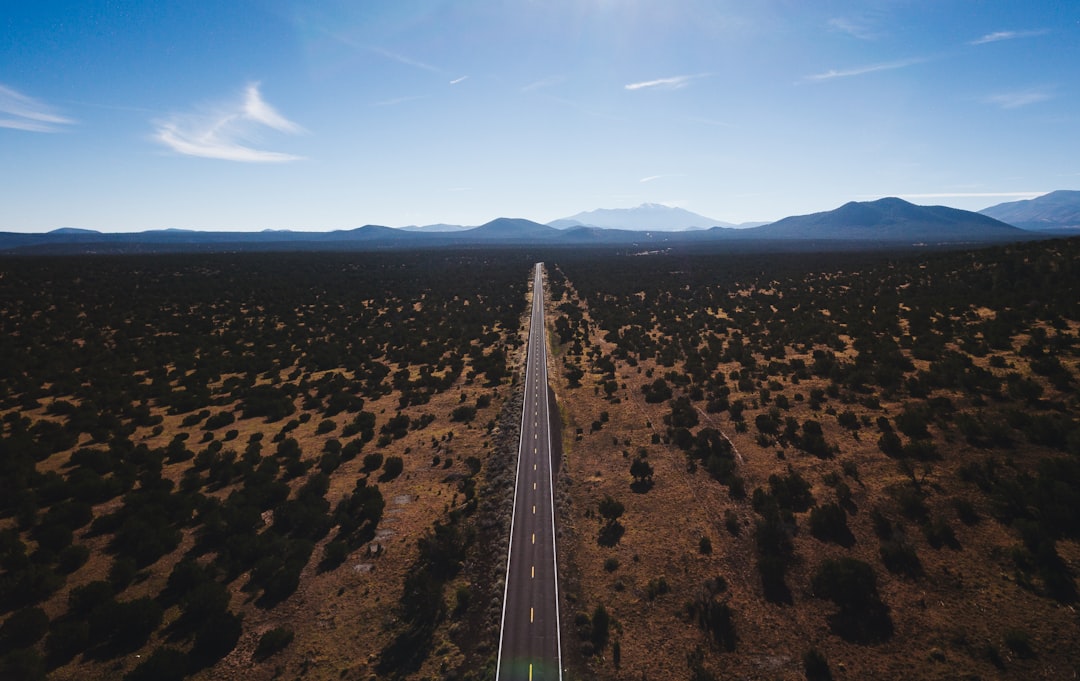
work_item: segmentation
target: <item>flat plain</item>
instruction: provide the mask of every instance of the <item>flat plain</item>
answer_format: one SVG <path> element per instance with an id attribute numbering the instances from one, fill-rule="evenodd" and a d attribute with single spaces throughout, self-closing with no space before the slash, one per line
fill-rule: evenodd
<path id="1" fill-rule="evenodd" d="M 778 254 L 662 251 L 641 256 L 625 249 L 483 249 L 407 252 L 7 258 L 0 262 L 0 467 L 0 642 L 4 678 L 483 679 L 494 675 L 533 262 L 545 261 L 550 375 L 560 416 L 561 460 L 556 502 L 565 678 L 1063 678 L 1080 669 L 1075 573 L 1080 564 L 1080 408 L 1076 396 L 1080 242 L 1065 240 L 970 250 Z"/>

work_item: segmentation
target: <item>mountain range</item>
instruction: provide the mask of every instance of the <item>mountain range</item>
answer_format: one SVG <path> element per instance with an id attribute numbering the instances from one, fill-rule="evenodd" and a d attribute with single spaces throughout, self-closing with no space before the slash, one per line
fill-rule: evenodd
<path id="1" fill-rule="evenodd" d="M 940 206 L 919 206 L 897 198 L 847 203 L 835 210 L 785 218 L 774 223 L 735 227 L 677 208 L 647 203 L 635 209 L 597 210 L 543 224 L 520 218 L 499 218 L 474 228 L 444 224 L 405 228 L 368 225 L 354 229 L 319 232 L 268 230 L 261 232 L 212 232 L 172 229 L 127 233 L 109 233 L 66 227 L 44 234 L 0 233 L 0 252 L 25 253 L 154 252 L 260 250 L 369 250 L 489 245 L 531 245 L 572 246 L 605 245 L 652 249 L 683 244 L 713 244 L 718 247 L 765 243 L 784 248 L 843 243 L 855 247 L 1011 242 L 1080 231 L 1080 191 L 1058 191 L 1032 200 L 1001 204 L 977 213 Z"/>
<path id="2" fill-rule="evenodd" d="M 884 198 L 870 202 L 850 202 L 834 210 L 802 216 L 789 217 L 753 230 L 757 237 L 772 239 L 838 239 L 895 241 L 908 240 L 931 242 L 981 240 L 1005 240 L 1023 235 L 1018 228 L 982 214 L 941 206 L 918 206 L 898 198 Z"/>
<path id="3" fill-rule="evenodd" d="M 983 210 L 979 213 L 1027 230 L 1052 232 L 1061 231 L 1080 231 L 1080 191 L 1058 190 L 1032 199 L 999 204 Z"/>
<path id="4" fill-rule="evenodd" d="M 678 207 L 674 207 L 661 204 L 645 203 L 634 208 L 624 209 L 598 209 L 555 220 L 546 224 L 557 229 L 566 229 L 576 227 L 592 227 L 608 229 L 667 231 L 683 231 L 697 229 L 706 229 L 717 226 L 724 227 L 742 227 L 757 226 L 765 223 L 748 223 L 744 225 L 737 225 L 709 218 Z"/>

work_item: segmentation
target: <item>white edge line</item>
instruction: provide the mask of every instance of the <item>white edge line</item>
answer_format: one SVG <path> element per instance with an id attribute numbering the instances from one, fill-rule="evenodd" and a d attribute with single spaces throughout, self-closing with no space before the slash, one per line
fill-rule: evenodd
<path id="1" fill-rule="evenodd" d="M 554 510 L 555 502 L 553 487 L 553 467 L 551 459 L 552 447 L 550 422 L 546 354 L 546 327 L 543 323 L 544 319 L 543 302 L 542 266 L 539 262 L 537 269 L 540 276 L 541 302 L 541 339 L 544 357 L 543 368 L 543 380 L 545 388 L 545 395 L 544 402 L 546 421 L 548 448 L 549 488 L 552 532 L 552 554 L 553 558 L 555 591 L 557 650 L 559 675 L 558 679 L 562 681 L 561 638 L 561 620 L 559 606 L 558 574 L 557 559 L 557 544 L 555 526 L 555 514 Z"/>
<path id="2" fill-rule="evenodd" d="M 533 349 L 530 337 L 527 341 L 527 352 L 525 374 L 523 385 L 523 399 L 521 421 L 519 428 L 519 450 L 515 470 L 515 480 L 510 533 L 508 540 L 508 550 L 506 572 L 504 579 L 504 595 L 500 627 L 499 647 L 495 679 L 499 680 L 500 676 L 505 626 L 506 608 L 508 597 L 509 578 L 516 512 L 516 503 L 520 470 L 522 439 L 526 412 L 529 370 L 529 365 L 533 358 Z M 529 336 L 532 336 L 532 318 L 534 310 L 530 310 L 530 327 Z M 535 307 L 536 288 L 534 275 L 533 307 Z M 560 680 L 561 678 L 561 647 L 560 649 Z"/>

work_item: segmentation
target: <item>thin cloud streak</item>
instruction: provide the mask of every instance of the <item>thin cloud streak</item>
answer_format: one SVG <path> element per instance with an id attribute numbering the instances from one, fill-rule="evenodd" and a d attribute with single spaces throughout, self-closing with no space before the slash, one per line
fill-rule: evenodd
<path id="1" fill-rule="evenodd" d="M 823 73 L 808 75 L 802 80 L 810 82 L 819 82 L 842 78 L 854 77 L 884 71 L 900 69 L 925 62 L 928 58 L 912 58 L 908 59 L 881 63 L 841 70 L 831 70 Z"/>
<path id="2" fill-rule="evenodd" d="M 685 177 L 685 175 L 680 173 L 674 174 L 662 174 L 654 175 L 646 177 L 639 179 L 639 183 L 646 183 L 654 181 L 660 179 L 668 178 Z"/>
<path id="3" fill-rule="evenodd" d="M 1047 34 L 1048 30 L 1044 29 L 1040 30 L 1002 31 L 993 32 L 985 35 L 975 40 L 969 42 L 970 45 L 979 45 L 1008 40 L 1035 37 Z"/>
<path id="4" fill-rule="evenodd" d="M 392 106 L 417 100 L 426 99 L 429 95 L 412 95 L 410 96 L 405 96 L 378 101 L 373 103 L 373 106 L 383 107 L 388 106 Z"/>
<path id="5" fill-rule="evenodd" d="M 520 88 L 521 93 L 532 92 L 557 85 L 565 81 L 566 80 L 565 76 L 558 75 L 554 76 L 550 76 L 528 84 Z"/>
<path id="6" fill-rule="evenodd" d="M 1015 109 L 1046 101 L 1053 98 L 1053 94 L 1040 90 L 1029 90 L 1023 91 L 996 94 L 983 98 L 984 103 L 995 105 L 1003 109 Z"/>
<path id="7" fill-rule="evenodd" d="M 709 74 L 698 74 L 694 75 L 683 75 L 625 84 L 624 89 L 631 91 L 654 88 L 669 89 L 680 89 L 687 86 L 690 81 L 707 76 Z"/>
<path id="8" fill-rule="evenodd" d="M 466 76 L 462 76 L 458 78 L 454 79 L 449 82 L 450 85 L 456 85 L 468 79 L 469 77 L 467 74 Z"/>
<path id="9" fill-rule="evenodd" d="M 258 83 L 247 85 L 242 103 L 205 115 L 178 115 L 158 123 L 154 138 L 177 153 L 196 157 L 252 163 L 278 163 L 302 160 L 299 156 L 254 148 L 245 144 L 246 140 L 254 135 L 263 127 L 289 134 L 298 134 L 305 131 L 302 127 L 284 117 L 262 98 Z"/>
<path id="10" fill-rule="evenodd" d="M 386 58 L 403 64 L 434 73 L 444 73 L 441 69 L 416 59 L 376 46 L 365 46 L 368 50 Z"/>
<path id="11" fill-rule="evenodd" d="M 842 17 L 837 17 L 829 20 L 828 25 L 832 30 L 846 34 L 861 40 L 869 41 L 877 38 L 878 34 L 869 27 L 866 23 Z"/>
<path id="12" fill-rule="evenodd" d="M 52 107 L 4 85 L 0 85 L 0 128 L 4 128 L 32 132 L 59 132 L 63 130 L 62 126 L 74 124 L 74 120 L 55 113 Z"/>

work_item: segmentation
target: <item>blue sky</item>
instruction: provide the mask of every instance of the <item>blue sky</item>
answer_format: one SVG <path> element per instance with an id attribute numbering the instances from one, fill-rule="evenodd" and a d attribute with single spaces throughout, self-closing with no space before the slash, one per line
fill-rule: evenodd
<path id="1" fill-rule="evenodd" d="M 648 202 L 676 205 L 722 221 L 771 220 L 886 196 L 972 209 L 1080 185 L 1080 3 L 1035 1 L 576 0 L 338 1 L 153 2 L 24 0 L 5 4 L 0 30 L 0 230 L 36 232 L 71 226 L 113 231 L 171 228 L 247 230 L 352 228 L 365 224 L 479 224 L 500 215 L 545 221 L 596 208 L 622 208 Z"/>

